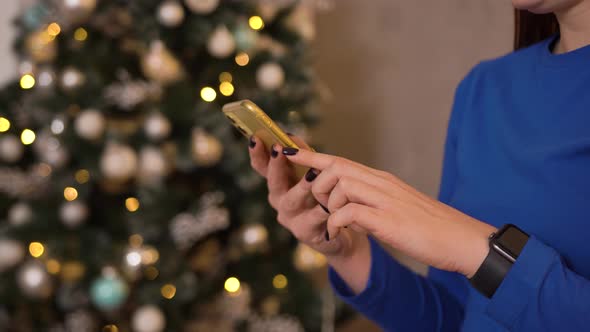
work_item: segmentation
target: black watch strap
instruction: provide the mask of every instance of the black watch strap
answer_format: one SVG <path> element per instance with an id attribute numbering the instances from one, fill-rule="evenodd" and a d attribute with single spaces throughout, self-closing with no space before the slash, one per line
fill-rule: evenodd
<path id="1" fill-rule="evenodd" d="M 479 269 L 476 272 L 469 280 L 473 287 L 482 293 L 486 297 L 491 298 L 503 280 L 513 264 L 500 254 L 491 248 L 490 248 L 489 252 Z"/>

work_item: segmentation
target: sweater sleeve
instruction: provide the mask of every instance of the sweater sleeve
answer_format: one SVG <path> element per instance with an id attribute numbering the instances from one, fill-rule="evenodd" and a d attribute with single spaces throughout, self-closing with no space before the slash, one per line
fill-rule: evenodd
<path id="1" fill-rule="evenodd" d="M 520 255 L 491 299 L 486 309 L 486 314 L 511 331 L 587 331 L 590 324 L 590 281 L 570 269 L 556 251 L 532 235 Z"/>
<path id="2" fill-rule="evenodd" d="M 374 239 L 370 238 L 371 248 L 371 268 L 368 282 L 365 289 L 360 293 L 355 295 L 337 273 L 331 267 L 329 271 L 330 281 L 337 295 L 344 301 L 376 323 L 386 331 L 459 331 L 462 323 L 464 314 L 463 302 L 443 283 L 435 280 L 440 278 L 426 278 L 416 274 L 394 260 Z M 474 71 L 472 71 L 461 83 L 456 90 L 454 103 L 449 121 L 445 149 L 442 178 L 439 195 L 440 201 L 447 203 L 452 195 L 457 174 L 456 155 L 456 145 L 461 115 L 468 104 L 468 95 Z M 446 272 L 436 270 L 434 274 L 443 275 L 457 284 L 459 276 L 449 276 Z"/>

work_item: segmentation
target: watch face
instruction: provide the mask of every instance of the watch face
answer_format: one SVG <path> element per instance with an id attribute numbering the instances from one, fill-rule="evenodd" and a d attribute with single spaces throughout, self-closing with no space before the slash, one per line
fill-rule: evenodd
<path id="1" fill-rule="evenodd" d="M 502 228 L 500 232 L 495 236 L 494 244 L 504 251 L 509 255 L 514 258 L 518 257 L 526 244 L 528 240 L 529 236 L 515 226 L 510 225 L 507 227 Z"/>

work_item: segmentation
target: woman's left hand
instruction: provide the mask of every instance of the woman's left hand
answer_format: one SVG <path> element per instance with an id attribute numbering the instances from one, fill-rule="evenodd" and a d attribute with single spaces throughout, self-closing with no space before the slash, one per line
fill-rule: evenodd
<path id="1" fill-rule="evenodd" d="M 312 183 L 312 192 L 318 202 L 326 206 L 331 213 L 327 222 L 327 229 L 331 239 L 337 238 L 341 227 L 350 226 L 363 229 L 385 243 L 424 263 L 440 269 L 461 273 L 470 278 L 480 266 L 488 252 L 488 236 L 497 229 L 492 226 L 477 220 L 416 190 L 393 175 L 340 157 L 303 150 L 284 148 L 283 153 L 291 162 L 318 170 L 320 173 Z"/>

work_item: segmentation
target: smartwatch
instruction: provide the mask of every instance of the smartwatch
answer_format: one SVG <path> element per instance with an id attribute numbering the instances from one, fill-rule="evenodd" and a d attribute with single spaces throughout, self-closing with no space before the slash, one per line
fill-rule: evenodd
<path id="1" fill-rule="evenodd" d="M 489 238 L 489 244 L 490 250 L 484 261 L 474 275 L 469 280 L 472 286 L 485 296 L 491 298 L 520 254 L 529 239 L 529 235 L 514 225 L 510 224 L 506 224 L 501 229 L 496 232 L 491 234 Z"/>

